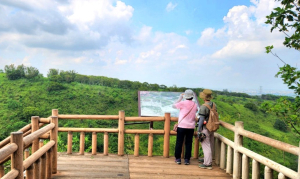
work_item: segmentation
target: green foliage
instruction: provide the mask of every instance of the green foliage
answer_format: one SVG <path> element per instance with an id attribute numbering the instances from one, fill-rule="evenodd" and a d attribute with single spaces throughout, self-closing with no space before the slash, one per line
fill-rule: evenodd
<path id="1" fill-rule="evenodd" d="M 244 107 L 249 109 L 253 111 L 258 111 L 258 109 L 256 105 L 252 103 L 246 103 L 244 106 Z"/>
<path id="2" fill-rule="evenodd" d="M 299 113 L 299 109 L 300 105 L 299 96 L 297 96 L 294 102 L 292 102 L 286 98 L 283 97 L 277 100 L 276 103 L 267 101 L 263 103 L 262 103 L 261 107 L 269 113 L 274 113 L 281 119 L 290 127 L 292 128 L 292 132 L 296 132 L 294 133 L 298 134 L 298 139 L 300 134 L 298 129 L 297 126 L 299 123 L 299 118 L 300 114 Z"/>
<path id="3" fill-rule="evenodd" d="M 47 91 L 51 92 L 54 91 L 63 90 L 67 88 L 62 84 L 58 82 L 52 82 L 52 81 L 48 84 Z"/>
<path id="4" fill-rule="evenodd" d="M 296 137 L 300 138 L 300 131 L 296 128 L 299 123 L 299 117 L 300 101 L 299 97 L 300 91 L 300 85 L 299 81 L 300 77 L 300 71 L 286 63 L 278 56 L 272 52 L 273 45 L 266 47 L 266 53 L 271 53 L 282 61 L 285 65 L 279 69 L 279 71 L 276 75 L 276 77 L 281 77 L 283 81 L 288 87 L 290 89 L 294 90 L 297 96 L 293 102 L 284 98 L 278 99 L 276 103 L 272 103 L 266 102 L 262 104 L 262 108 L 269 112 L 274 113 L 289 125 L 298 136 Z M 267 18 L 266 24 L 271 24 L 271 33 L 274 29 L 278 29 L 281 33 L 282 31 L 286 36 L 283 42 L 284 45 L 289 48 L 293 48 L 300 51 L 300 1 L 290 0 L 276 0 L 281 2 L 281 7 L 275 8 Z"/>
<path id="5" fill-rule="evenodd" d="M 266 24 L 270 24 L 272 27 L 271 26 L 271 31 L 272 33 L 274 29 L 278 29 L 281 33 L 282 32 L 286 35 L 285 39 L 283 43 L 286 47 L 293 48 L 299 51 L 300 47 L 300 10 L 299 5 L 300 7 L 300 3 L 298 0 L 298 2 L 294 0 L 276 0 L 281 2 L 281 7 L 276 7 L 271 13 L 271 14 L 266 17 L 267 19 Z M 288 34 L 289 32 L 293 32 L 293 34 Z M 293 29 L 292 31 L 290 30 Z"/>
<path id="6" fill-rule="evenodd" d="M 10 64 L 12 65 L 6 65 L 5 67 L 5 71 L 6 75 L 9 80 L 14 80 L 23 78 L 32 79 L 36 78 L 40 76 L 39 70 L 37 68 L 33 67 L 27 67 L 22 64 L 23 65 L 18 65 L 17 68 L 13 65 L 15 64 Z"/>
<path id="7" fill-rule="evenodd" d="M 276 119 L 275 123 L 274 124 L 274 128 L 281 131 L 286 132 L 288 131 L 287 125 L 281 120 L 280 119 Z"/>

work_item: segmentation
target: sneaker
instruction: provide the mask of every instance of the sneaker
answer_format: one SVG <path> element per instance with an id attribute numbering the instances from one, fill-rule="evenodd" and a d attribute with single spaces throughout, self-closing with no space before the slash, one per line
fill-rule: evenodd
<path id="1" fill-rule="evenodd" d="M 204 159 L 202 158 L 203 159 L 199 159 L 198 162 L 200 163 L 204 163 Z"/>
<path id="2" fill-rule="evenodd" d="M 189 159 L 185 159 L 185 165 L 189 165 L 190 164 L 190 160 Z"/>
<path id="3" fill-rule="evenodd" d="M 212 165 L 207 165 L 201 164 L 200 163 L 199 168 L 208 169 L 212 169 Z"/>
<path id="4" fill-rule="evenodd" d="M 175 163 L 180 164 L 181 164 L 181 159 L 175 159 Z"/>

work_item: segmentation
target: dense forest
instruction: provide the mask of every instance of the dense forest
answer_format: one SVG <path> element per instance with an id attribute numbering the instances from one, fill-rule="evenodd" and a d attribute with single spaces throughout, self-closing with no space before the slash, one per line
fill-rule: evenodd
<path id="1" fill-rule="evenodd" d="M 4 70 L 0 70 L 0 140 L 2 140 L 12 132 L 17 130 L 30 122 L 31 116 L 49 117 L 52 109 L 58 109 L 60 114 L 117 115 L 119 110 L 124 110 L 126 116 L 138 116 L 138 90 L 155 91 L 172 91 L 183 92 L 188 88 L 174 86 L 168 87 L 164 85 L 152 84 L 146 82 L 142 82 L 115 79 L 102 76 L 90 76 L 78 74 L 74 71 L 66 71 L 55 69 L 49 69 L 47 77 L 45 77 L 39 73 L 38 69 L 31 67 L 7 65 Z M 226 91 L 214 91 L 214 97 L 213 101 L 217 104 L 221 120 L 234 125 L 235 121 L 244 121 L 244 129 L 297 146 L 299 140 L 285 124 L 283 121 L 274 115 L 267 113 L 261 108 L 261 104 L 266 101 L 274 101 L 278 99 L 278 96 L 271 95 L 253 96 L 243 93 L 232 93 Z M 275 161 L 295 170 L 297 170 L 297 157 L 249 139 L 244 138 L 244 146 Z M 59 125 L 65 127 L 78 127 L 117 128 L 117 121 L 101 120 L 102 121 L 90 120 L 66 120 L 59 122 Z M 153 155 L 162 155 L 163 151 L 163 137 L 158 135 L 154 135 L 154 140 Z M 126 141 L 125 152 L 132 155 L 134 148 L 134 135 L 126 135 Z M 148 135 L 140 135 L 140 155 L 147 155 Z M 117 153 L 117 134 L 110 134 L 109 139 L 109 153 Z M 59 151 L 66 151 L 66 134 L 60 133 L 59 140 Z M 233 141 L 233 132 L 221 128 L 217 132 Z M 74 133 L 73 146 L 74 151 L 79 151 L 79 134 Z M 98 152 L 103 152 L 103 134 L 98 134 Z M 91 151 L 91 134 L 86 134 L 86 152 Z M 149 128 L 149 124 L 137 124 L 135 125 L 126 125 L 126 128 Z M 170 155 L 174 155 L 175 135 L 170 139 Z M 163 129 L 163 122 L 154 122 L 154 129 Z M 203 88 L 199 88 L 192 89 L 198 94 Z M 294 99 L 286 97 L 291 101 Z M 200 103 L 204 102 L 199 99 Z"/>

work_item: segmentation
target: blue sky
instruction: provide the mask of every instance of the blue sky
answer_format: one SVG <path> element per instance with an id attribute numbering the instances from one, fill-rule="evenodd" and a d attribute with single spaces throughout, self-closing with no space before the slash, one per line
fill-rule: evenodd
<path id="1" fill-rule="evenodd" d="M 292 49 L 288 49 L 282 45 L 284 35 L 276 31 L 270 34 L 270 27 L 265 24 L 265 16 L 269 14 L 273 8 L 280 6 L 276 0 L 227 0 L 176 1 L 164 0 L 157 1 L 143 0 L 125 0 L 121 1 L 109 0 L 100 1 L 96 0 L 44 0 L 40 1 L 34 0 L 21 1 L 15 0 L 0 0 L 0 69 L 9 64 L 32 66 L 38 68 L 45 77 L 49 69 L 53 68 L 61 70 L 74 70 L 80 74 L 113 77 L 122 80 L 127 80 L 161 84 L 169 86 L 209 88 L 219 90 L 225 89 L 241 92 L 259 90 L 261 86 L 265 93 L 288 91 L 281 79 L 274 77 L 282 63 L 272 55 L 265 53 L 265 46 L 274 45 L 274 52 L 291 65 L 296 66 L 299 62 L 299 52 Z"/>

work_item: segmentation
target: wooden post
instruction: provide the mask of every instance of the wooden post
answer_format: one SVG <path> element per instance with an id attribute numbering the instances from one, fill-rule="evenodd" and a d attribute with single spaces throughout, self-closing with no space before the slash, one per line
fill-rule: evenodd
<path id="1" fill-rule="evenodd" d="M 220 165 L 220 160 L 221 146 L 221 142 L 217 137 L 215 141 L 215 147 L 214 145 L 215 151 L 215 161 L 216 165 Z"/>
<path id="2" fill-rule="evenodd" d="M 26 148 L 24 152 L 24 159 L 27 159 L 29 156 L 29 148 Z M 26 170 L 26 176 L 28 176 L 28 170 Z"/>
<path id="3" fill-rule="evenodd" d="M 221 142 L 221 146 L 220 159 L 220 167 L 221 169 L 225 169 L 225 166 L 226 162 L 225 164 L 226 160 L 225 162 L 226 154 L 226 146 L 224 142 Z"/>
<path id="4" fill-rule="evenodd" d="M 72 154 L 72 146 L 73 132 L 72 131 L 68 131 L 68 141 L 67 154 Z"/>
<path id="5" fill-rule="evenodd" d="M 39 179 L 40 179 L 40 167 L 41 163 L 40 159 L 37 159 L 35 163 L 34 161 L 34 178 Z"/>
<path id="6" fill-rule="evenodd" d="M 243 153 L 242 160 L 242 179 L 248 179 L 249 177 L 249 160 L 248 156 L 247 156 L 244 154 Z"/>
<path id="7" fill-rule="evenodd" d="M 19 171 L 19 173 L 16 179 L 22 179 L 24 178 L 23 173 L 24 170 L 23 165 L 23 132 L 12 132 L 11 135 L 11 143 L 15 143 L 18 147 L 17 151 L 14 152 L 11 156 L 11 170 L 15 169 Z"/>
<path id="8" fill-rule="evenodd" d="M 169 158 L 169 151 L 170 135 L 170 124 L 171 118 L 170 113 L 165 113 L 165 117 L 164 130 L 164 146 L 163 157 L 168 158 Z"/>
<path id="9" fill-rule="evenodd" d="M 260 165 L 258 161 L 257 163 L 257 161 L 253 159 L 252 164 L 252 179 L 259 179 L 260 169 Z"/>
<path id="10" fill-rule="evenodd" d="M 37 116 L 32 116 L 31 119 L 31 123 L 32 127 L 31 129 L 32 133 L 38 130 L 39 128 L 39 117 Z M 36 152 L 39 148 L 39 141 L 40 140 L 37 139 L 33 140 L 32 145 L 32 153 Z"/>
<path id="11" fill-rule="evenodd" d="M 195 137 L 194 140 L 194 158 L 197 159 L 198 159 L 199 153 L 199 141 L 198 137 Z"/>
<path id="12" fill-rule="evenodd" d="M 153 148 L 153 133 L 150 133 L 148 137 L 148 157 L 152 157 L 153 155 L 152 156 Z"/>
<path id="13" fill-rule="evenodd" d="M 84 155 L 84 151 L 85 139 L 85 134 L 86 133 L 82 132 L 80 134 L 80 149 L 79 153 L 80 155 Z"/>
<path id="14" fill-rule="evenodd" d="M 32 129 L 32 133 L 38 130 L 39 128 L 39 117 L 37 116 L 32 116 L 31 119 Z M 38 178 L 39 167 L 38 165 L 39 161 L 37 159 L 37 161 L 33 163 L 33 176 L 34 178 Z M 33 140 L 32 145 L 32 154 L 36 152 L 39 148 L 39 141 L 40 140 L 37 139 Z"/>
<path id="15" fill-rule="evenodd" d="M 227 158 L 226 169 L 226 173 L 231 174 L 232 174 L 232 165 L 233 167 L 232 162 L 233 150 L 228 144 L 227 149 Z"/>
<path id="16" fill-rule="evenodd" d="M 44 154 L 41 156 L 40 163 L 40 178 L 43 179 L 46 177 L 46 154 Z M 41 138 L 39 141 L 39 148 L 43 147 L 44 143 L 43 145 L 43 141 Z"/>
<path id="17" fill-rule="evenodd" d="M 55 125 L 55 126 L 50 132 L 50 140 L 54 140 L 55 141 L 55 145 L 53 146 L 52 153 L 53 153 L 52 156 L 52 173 L 55 174 L 57 173 L 57 156 L 58 158 L 57 151 L 58 135 L 58 111 L 57 109 L 53 109 L 52 112 L 51 123 L 54 123 Z"/>
<path id="18" fill-rule="evenodd" d="M 125 122 L 125 112 L 123 111 L 119 111 L 119 119 L 118 130 L 119 128 L 118 137 L 118 154 L 119 156 L 123 156 L 124 154 L 124 138 Z"/>
<path id="19" fill-rule="evenodd" d="M 5 173 L 3 164 L 1 164 L 0 167 L 0 177 L 2 178 L 3 177 Z"/>
<path id="20" fill-rule="evenodd" d="M 52 150 L 53 146 L 49 151 L 46 152 L 46 179 L 51 179 L 52 173 L 52 156 L 51 156 L 53 152 L 52 153 L 53 148 Z"/>
<path id="21" fill-rule="evenodd" d="M 96 155 L 97 153 L 97 134 L 98 133 L 94 132 L 92 134 L 92 155 Z"/>
<path id="22" fill-rule="evenodd" d="M 235 122 L 234 139 L 234 155 L 233 172 L 233 179 L 239 179 L 241 176 L 240 167 L 241 169 L 241 155 L 237 150 L 238 147 L 243 145 L 243 138 L 240 134 L 239 136 L 238 130 L 243 130 L 244 126 L 243 122 L 239 121 L 237 121 Z"/>
<path id="23" fill-rule="evenodd" d="M 31 179 L 33 179 L 34 178 L 33 165 L 31 165 L 27 168 L 26 173 L 26 178 Z"/>
<path id="24" fill-rule="evenodd" d="M 134 152 L 134 156 L 137 157 L 139 156 L 139 134 L 135 134 L 135 143 Z"/>
<path id="25" fill-rule="evenodd" d="M 103 149 L 104 153 L 103 154 L 107 156 L 108 154 L 108 147 L 109 143 L 108 136 L 108 132 L 105 132 L 104 135 L 104 151 Z"/>
<path id="26" fill-rule="evenodd" d="M 265 179 L 273 179 L 273 170 L 267 166 L 265 166 L 264 173 Z"/>
<path id="27" fill-rule="evenodd" d="M 278 178 L 279 179 L 286 179 L 286 177 L 281 173 L 279 173 Z"/>

